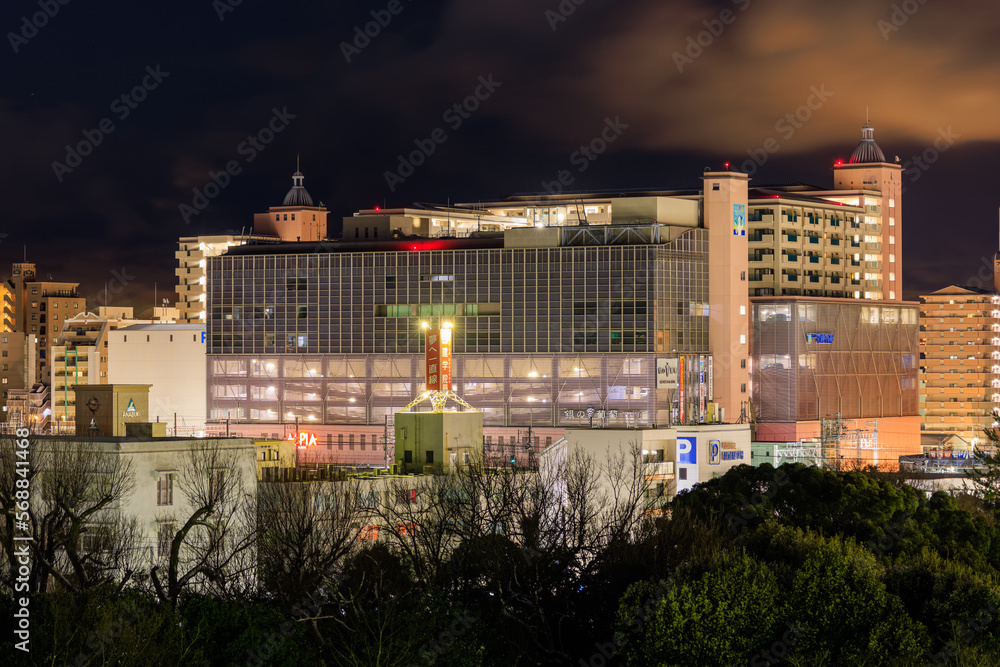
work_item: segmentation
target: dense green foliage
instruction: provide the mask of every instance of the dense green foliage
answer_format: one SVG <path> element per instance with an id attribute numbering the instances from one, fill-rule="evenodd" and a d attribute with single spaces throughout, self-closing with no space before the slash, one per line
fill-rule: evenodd
<path id="1" fill-rule="evenodd" d="M 618 538 L 581 557 L 582 548 L 529 546 L 498 533 L 469 536 L 436 567 L 415 563 L 416 553 L 379 543 L 351 553 L 338 561 L 325 584 L 296 602 L 266 592 L 226 598 L 187 594 L 176 608 L 129 588 L 98 587 L 81 592 L 57 591 L 36 595 L 31 604 L 32 648 L 30 657 L 10 650 L 7 664 L 130 665 L 557 665 L 919 665 L 1000 665 L 1000 527 L 989 512 L 962 510 L 954 499 L 940 493 L 928 498 L 916 490 L 861 472 L 839 473 L 797 465 L 764 467 L 741 466 L 676 498 L 670 518 L 652 520 L 633 538 Z M 3 598 L 1 614 L 12 614 L 12 600 Z"/>

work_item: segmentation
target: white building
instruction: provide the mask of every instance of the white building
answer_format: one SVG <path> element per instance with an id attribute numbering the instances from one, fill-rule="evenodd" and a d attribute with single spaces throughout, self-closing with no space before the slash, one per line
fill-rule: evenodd
<path id="1" fill-rule="evenodd" d="M 689 490 L 697 484 L 725 474 L 728 470 L 739 465 L 751 463 L 751 436 L 749 424 L 712 424 L 708 425 L 679 427 L 677 431 L 675 461 L 677 468 L 677 482 L 676 493 Z"/>
<path id="2" fill-rule="evenodd" d="M 205 324 L 190 323 L 186 324 L 142 324 L 122 328 L 109 332 L 108 379 L 110 384 L 152 384 L 149 394 L 149 421 L 167 422 L 167 433 L 175 435 L 203 435 L 206 421 L 206 379 Z"/>
<path id="3" fill-rule="evenodd" d="M 202 483 L 218 484 L 221 475 L 226 475 L 227 493 L 220 510 L 228 511 L 229 529 L 236 533 L 240 532 L 245 514 L 230 510 L 241 502 L 257 503 L 256 444 L 248 438 L 193 439 L 189 438 L 91 437 L 81 440 L 73 436 L 41 436 L 34 442 L 42 464 L 41 474 L 46 475 L 48 454 L 68 453 L 82 446 L 93 453 L 98 466 L 114 468 L 114 458 L 131 467 L 134 491 L 115 506 L 124 518 L 137 518 L 141 531 L 138 547 L 141 551 L 141 564 L 147 567 L 163 560 L 169 551 L 169 543 L 176 531 L 193 513 L 191 501 L 185 493 L 181 477 L 204 467 L 210 468 L 211 481 L 187 481 L 187 487 L 197 488 Z M 87 463 L 80 463 L 80 474 L 89 470 Z M 62 467 L 60 474 L 71 474 L 75 472 Z"/>

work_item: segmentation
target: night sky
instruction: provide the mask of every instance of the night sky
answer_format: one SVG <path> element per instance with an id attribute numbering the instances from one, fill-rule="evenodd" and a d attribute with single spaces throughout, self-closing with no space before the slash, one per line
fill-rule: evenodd
<path id="1" fill-rule="evenodd" d="M 704 167 L 752 165 L 752 184 L 802 182 L 830 187 L 834 160 L 847 158 L 859 139 L 867 108 L 886 159 L 904 163 L 903 273 L 906 298 L 974 278 L 997 248 L 999 188 L 988 170 L 1000 141 L 1000 48 L 1000 12 L 981 0 L 884 2 L 871 0 L 690 2 L 583 0 L 395 0 L 358 3 L 246 0 L 185 0 L 167 3 L 69 0 L 7 0 L 0 11 L 4 42 L 0 49 L 0 126 L 2 130 L 0 256 L 3 276 L 27 248 L 42 277 L 80 282 L 92 308 L 106 281 L 123 277 L 129 286 L 111 299 L 111 305 L 150 306 L 155 282 L 160 296 L 172 300 L 177 237 L 249 228 L 253 214 L 282 203 L 298 156 L 313 200 L 325 202 L 335 222 L 361 208 L 498 199 L 517 192 L 538 192 L 563 169 L 573 173 L 573 189 L 696 187 Z M 186 221 L 183 208 L 232 162 L 239 171 Z M 617 127 L 604 153 L 583 160 L 575 152 L 610 124 Z M 427 148 L 422 164 L 399 183 L 399 156 L 417 150 L 418 142 Z"/>

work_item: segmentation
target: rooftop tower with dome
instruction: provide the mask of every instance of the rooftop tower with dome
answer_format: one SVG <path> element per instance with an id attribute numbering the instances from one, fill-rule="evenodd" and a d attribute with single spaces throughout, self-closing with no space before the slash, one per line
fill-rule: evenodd
<path id="1" fill-rule="evenodd" d="M 268 212 L 254 215 L 254 233 L 260 235 L 278 236 L 282 241 L 293 242 L 312 242 L 327 239 L 327 210 L 321 203 L 316 207 L 311 196 L 304 186 L 304 176 L 297 165 L 296 172 L 292 175 L 293 185 L 285 196 L 281 205 L 269 207 Z"/>
<path id="2" fill-rule="evenodd" d="M 862 138 L 855 148 L 847 164 L 839 159 L 834 166 L 834 189 L 855 192 L 859 198 L 864 200 L 866 236 L 872 238 L 879 237 L 879 260 L 868 259 L 865 263 L 867 272 L 880 271 L 883 297 L 892 300 L 902 300 L 902 235 L 901 222 L 902 168 L 897 159 L 895 163 L 890 163 L 874 138 L 874 128 L 867 119 L 862 130 Z"/>

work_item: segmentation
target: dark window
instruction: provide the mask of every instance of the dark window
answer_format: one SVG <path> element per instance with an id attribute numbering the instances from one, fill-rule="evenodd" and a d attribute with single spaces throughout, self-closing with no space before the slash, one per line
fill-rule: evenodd
<path id="1" fill-rule="evenodd" d="M 425 460 L 426 464 L 433 464 L 434 462 L 434 454 L 433 450 L 431 451 L 427 451 L 425 454 Z"/>
<path id="2" fill-rule="evenodd" d="M 412 463 L 413 461 L 413 454 L 412 450 L 404 450 L 404 463 Z"/>
<path id="3" fill-rule="evenodd" d="M 687 468 L 679 468 L 679 480 L 687 480 Z"/>

